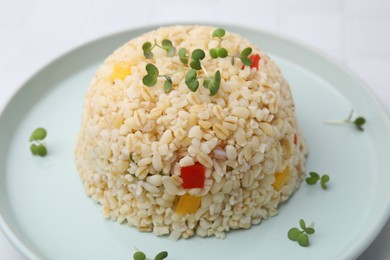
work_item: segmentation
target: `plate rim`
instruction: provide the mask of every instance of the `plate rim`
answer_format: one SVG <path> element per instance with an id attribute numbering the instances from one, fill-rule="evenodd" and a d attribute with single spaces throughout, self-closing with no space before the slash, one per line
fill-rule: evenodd
<path id="1" fill-rule="evenodd" d="M 41 66 L 34 70 L 18 85 L 10 96 L 6 100 L 0 108 L 0 119 L 13 100 L 34 77 L 57 63 L 62 59 L 82 49 L 108 39 L 109 38 L 114 38 L 120 35 L 136 31 L 149 31 L 157 29 L 160 27 L 178 25 L 196 25 L 234 28 L 238 32 L 242 30 L 250 31 L 257 34 L 262 34 L 275 40 L 303 49 L 329 64 L 357 83 L 359 89 L 364 91 L 373 102 L 381 112 L 380 116 L 390 136 L 390 113 L 368 84 L 359 75 L 344 64 L 322 50 L 309 44 L 285 35 L 268 30 L 262 29 L 247 25 L 207 21 L 176 21 L 178 22 L 156 23 L 151 23 L 147 25 L 137 26 L 113 32 L 109 32 L 91 39 L 75 45 L 59 53 L 53 58 L 48 60 Z M 356 241 L 347 250 L 343 256 L 347 258 L 356 258 L 366 250 L 379 234 L 389 219 L 390 217 L 390 198 L 389 196 L 387 206 L 383 211 L 383 214 L 378 218 L 375 226 L 370 230 L 366 232 L 366 236 Z M 4 219 L 0 211 L 0 229 L 16 250 L 29 259 L 40 259 L 34 250 L 30 249 L 17 234 L 13 232 L 12 228 Z"/>

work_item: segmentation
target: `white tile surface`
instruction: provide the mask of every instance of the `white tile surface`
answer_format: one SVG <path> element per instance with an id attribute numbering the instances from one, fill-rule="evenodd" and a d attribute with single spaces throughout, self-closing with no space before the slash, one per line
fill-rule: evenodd
<path id="1" fill-rule="evenodd" d="M 245 25 L 282 34 L 315 47 L 331 55 L 354 71 L 369 84 L 385 106 L 390 112 L 390 86 L 387 82 L 390 72 L 390 1 L 386 0 L 228 0 L 177 0 L 153 1 L 127 0 L 72 0 L 64 1 L 42 0 L 19 0 L 15 1 L 0 1 L 0 77 L 3 81 L 0 85 L 0 110 L 24 80 L 45 63 L 77 45 L 105 34 L 143 25 L 169 22 L 192 21 L 215 22 Z M 390 223 L 386 227 L 372 245 L 359 259 L 390 259 Z M 0 259 L 24 259 L 0 232 Z"/>

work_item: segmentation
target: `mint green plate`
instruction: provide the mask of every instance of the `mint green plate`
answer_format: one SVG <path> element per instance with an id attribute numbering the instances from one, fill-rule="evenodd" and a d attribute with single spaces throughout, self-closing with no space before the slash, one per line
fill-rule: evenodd
<path id="1" fill-rule="evenodd" d="M 375 238 L 388 219 L 390 210 L 390 126 L 388 116 L 366 85 L 349 72 L 317 53 L 291 41 L 266 33 L 240 27 L 223 25 L 227 30 L 239 33 L 253 41 L 277 61 L 291 85 L 296 104 L 298 117 L 310 150 L 307 166 L 308 171 L 313 170 L 331 175 L 329 190 L 325 191 L 318 186 L 309 186 L 304 183 L 292 198 L 281 207 L 279 216 L 271 218 L 250 229 L 232 232 L 223 240 L 212 238 L 203 239 L 195 238 L 174 242 L 165 237 L 161 239 L 149 233 L 140 233 L 133 228 L 103 219 L 99 206 L 86 196 L 74 165 L 73 152 L 76 137 L 80 127 L 83 99 L 90 81 L 98 65 L 116 48 L 130 39 L 152 29 L 148 27 L 132 30 L 100 39 L 69 52 L 48 65 L 26 82 L 9 102 L 0 118 L 0 226 L 7 236 L 25 256 L 31 259 L 131 259 L 135 247 L 145 252 L 152 258 L 158 251 L 167 250 L 171 260 L 198 259 L 345 259 L 357 257 Z M 287 238 L 287 231 L 298 224 L 300 218 L 315 223 L 316 233 L 310 237 L 310 247 L 302 248 Z M 40 126 L 45 127 L 48 131 L 46 142 L 49 153 L 45 158 L 33 157 L 30 152 L 28 140 L 32 130 Z M 364 132 L 357 131 L 352 125 L 325 125 L 323 121 L 346 118 L 352 108 L 358 115 L 362 115 L 368 120 Z"/>

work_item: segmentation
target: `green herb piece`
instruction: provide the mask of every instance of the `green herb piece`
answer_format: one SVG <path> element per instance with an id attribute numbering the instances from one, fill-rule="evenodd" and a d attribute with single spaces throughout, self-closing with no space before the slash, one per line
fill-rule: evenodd
<path id="1" fill-rule="evenodd" d="M 172 43 L 170 40 L 166 39 L 165 39 L 163 40 L 162 40 L 161 44 L 163 49 L 167 51 L 167 55 L 170 57 L 174 56 L 176 52 L 176 48 L 172 46 L 174 45 Z"/>
<path id="2" fill-rule="evenodd" d="M 318 173 L 314 172 L 310 172 L 310 177 L 307 177 L 306 179 L 306 183 L 310 185 L 314 185 L 315 184 L 320 180 L 320 182 L 322 189 L 326 190 L 327 188 L 326 184 L 330 181 L 330 177 L 327 175 L 326 174 L 321 176 Z"/>
<path id="3" fill-rule="evenodd" d="M 300 219 L 299 223 L 302 230 L 301 230 L 296 227 L 294 227 L 289 230 L 287 235 L 290 240 L 293 241 L 297 241 L 299 245 L 303 247 L 307 247 L 309 244 L 309 235 L 311 235 L 315 233 L 315 231 L 312 224 L 308 227 L 306 227 L 305 221 L 302 219 Z"/>
<path id="4" fill-rule="evenodd" d="M 197 79 L 197 73 L 195 69 L 192 69 L 188 71 L 185 78 L 185 83 L 192 92 L 194 92 L 198 89 L 199 85 L 199 81 Z"/>
<path id="5" fill-rule="evenodd" d="M 328 121 L 324 123 L 329 124 L 351 124 L 355 125 L 356 128 L 361 131 L 364 131 L 363 125 L 366 123 L 366 119 L 365 118 L 360 116 L 353 120 L 352 119 L 353 113 L 354 111 L 352 110 L 347 118 L 343 120 L 339 121 Z"/>
<path id="6" fill-rule="evenodd" d="M 154 57 L 153 56 L 152 50 L 154 46 L 149 42 L 145 42 L 142 46 L 142 49 L 145 57 L 150 59 Z"/>
<path id="7" fill-rule="evenodd" d="M 166 79 L 164 83 L 164 89 L 165 93 L 169 93 L 171 91 L 172 85 L 172 80 L 168 75 L 164 75 L 164 76 Z"/>
<path id="8" fill-rule="evenodd" d="M 180 61 L 184 64 L 188 64 L 188 59 L 187 52 L 185 48 L 181 48 L 178 53 L 179 55 Z"/>
<path id="9" fill-rule="evenodd" d="M 244 65 L 250 66 L 252 65 L 252 61 L 250 60 L 248 56 L 252 53 L 252 48 L 248 47 L 244 49 L 241 52 L 239 57 L 241 61 Z"/>
<path id="10" fill-rule="evenodd" d="M 142 252 L 140 251 L 138 251 L 133 254 L 133 259 L 136 260 L 144 260 L 146 259 L 146 255 Z"/>
<path id="11" fill-rule="evenodd" d="M 222 38 L 225 34 L 225 30 L 222 28 L 218 28 L 214 30 L 212 34 L 213 37 Z"/>
<path id="12" fill-rule="evenodd" d="M 163 251 L 159 253 L 155 256 L 154 260 L 162 260 L 166 258 L 167 258 L 168 254 L 168 253 L 167 251 Z"/>
<path id="13" fill-rule="evenodd" d="M 44 139 L 47 135 L 47 131 L 43 128 L 40 127 L 40 128 L 35 129 L 31 135 L 29 141 L 30 139 L 30 142 L 34 141 L 38 141 L 38 140 L 40 141 Z"/>
<path id="14" fill-rule="evenodd" d="M 159 74 L 159 72 L 156 66 L 150 63 L 149 62 L 146 66 L 147 75 L 143 77 L 142 81 L 144 85 L 149 86 L 147 87 L 151 87 L 157 84 L 157 78 Z"/>
<path id="15" fill-rule="evenodd" d="M 210 96 L 215 96 L 219 90 L 220 85 L 221 81 L 221 74 L 219 70 L 214 74 L 214 76 L 209 79 L 206 79 L 203 84 L 204 87 L 210 90 Z"/>

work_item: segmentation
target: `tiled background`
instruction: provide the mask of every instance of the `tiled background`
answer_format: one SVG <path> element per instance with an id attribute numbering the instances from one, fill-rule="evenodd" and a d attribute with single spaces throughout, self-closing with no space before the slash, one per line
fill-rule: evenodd
<path id="1" fill-rule="evenodd" d="M 216 22 L 243 25 L 284 35 L 321 50 L 351 69 L 366 81 L 382 102 L 388 111 L 390 111 L 390 86 L 388 82 L 390 75 L 390 0 L 214 0 L 166 0 L 162 1 L 128 0 L 65 0 L 61 1 L 49 0 L 16 0 L 12 1 L 0 0 L 0 111 L 22 82 L 50 60 L 80 44 L 107 34 L 143 25 L 185 21 Z M 359 259 L 390 259 L 390 223 L 388 223 L 382 232 L 370 247 Z M 24 259 L 0 232 L 0 259 Z"/>

